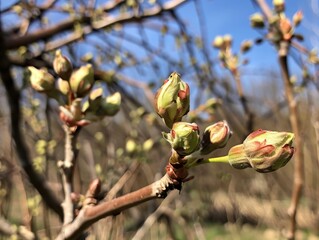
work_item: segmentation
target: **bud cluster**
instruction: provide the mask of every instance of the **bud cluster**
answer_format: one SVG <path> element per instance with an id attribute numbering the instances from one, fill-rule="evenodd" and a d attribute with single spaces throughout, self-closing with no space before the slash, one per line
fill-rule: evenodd
<path id="1" fill-rule="evenodd" d="M 183 81 L 178 73 L 173 72 L 156 94 L 155 101 L 155 107 L 158 114 L 164 121 L 165 124 L 171 129 L 169 133 L 163 133 L 163 137 L 169 142 L 172 148 L 172 154 L 169 160 L 170 164 L 180 164 L 184 166 L 188 166 L 195 160 L 209 154 L 216 149 L 224 147 L 231 135 L 229 127 L 225 121 L 218 122 L 206 128 L 201 138 L 197 123 L 190 123 L 181 121 L 183 116 L 189 111 L 190 99 L 190 93 L 188 85 Z"/>
<path id="2" fill-rule="evenodd" d="M 273 0 L 274 13 L 268 20 L 268 34 L 266 35 L 267 39 L 268 39 L 278 47 L 281 41 L 291 41 L 292 38 L 296 38 L 297 40 L 301 40 L 304 38 L 299 34 L 295 34 L 295 28 L 300 25 L 303 18 L 303 14 L 301 11 L 297 11 L 292 17 L 292 21 L 288 18 L 286 16 L 284 12 L 285 10 L 285 0 Z M 266 20 L 261 13 L 256 13 L 250 16 L 250 23 L 251 27 L 258 29 L 262 29 L 266 27 Z"/>
<path id="3" fill-rule="evenodd" d="M 231 35 L 226 34 L 228 35 L 222 36 L 216 36 L 212 44 L 213 47 L 219 50 L 219 58 L 223 66 L 224 67 L 228 69 L 232 72 L 235 72 L 240 65 L 244 65 L 247 61 L 245 61 L 245 60 L 241 62 L 239 61 L 240 57 L 238 54 L 234 54 L 232 51 L 232 39 Z M 242 42 L 240 49 L 240 53 L 243 54 L 249 51 L 253 45 L 252 41 L 246 40 Z"/>
<path id="4" fill-rule="evenodd" d="M 97 121 L 106 116 L 113 116 L 119 111 L 121 100 L 121 95 L 117 92 L 110 96 L 105 97 L 103 96 L 104 88 L 94 88 L 95 81 L 94 78 L 94 71 L 91 63 L 74 70 L 71 62 L 66 56 L 62 55 L 61 50 L 57 50 L 55 56 L 53 63 L 53 69 L 58 77 L 57 81 L 53 75 L 49 73 L 47 69 L 38 69 L 34 67 L 28 67 L 29 73 L 28 77 L 31 84 L 32 88 L 39 92 L 47 94 L 47 96 L 54 98 L 60 103 L 60 119 L 69 126 L 81 126 L 86 125 L 93 121 Z M 88 100 L 84 102 L 84 98 L 88 98 Z"/>
<path id="5" fill-rule="evenodd" d="M 190 92 L 187 83 L 182 81 L 179 74 L 174 71 L 158 91 L 155 98 L 155 107 L 158 114 L 170 129 L 169 133 L 163 133 L 163 137 L 172 146 L 172 151 L 166 171 L 169 176 L 174 180 L 180 182 L 186 181 L 187 177 L 187 170 L 193 167 L 204 163 L 217 162 L 226 162 L 237 169 L 252 168 L 261 173 L 274 171 L 284 166 L 290 160 L 294 153 L 294 149 L 292 146 L 294 134 L 286 132 L 277 132 L 262 130 L 258 130 L 250 134 L 243 143 L 235 146 L 231 148 L 226 156 L 209 158 L 210 154 L 217 149 L 225 147 L 232 134 L 232 133 L 226 121 L 220 121 L 207 127 L 201 137 L 198 125 L 195 123 L 182 122 L 182 118 L 189 110 Z M 231 37 L 226 38 L 217 37 L 214 44 L 218 48 L 222 49 L 231 45 Z"/>

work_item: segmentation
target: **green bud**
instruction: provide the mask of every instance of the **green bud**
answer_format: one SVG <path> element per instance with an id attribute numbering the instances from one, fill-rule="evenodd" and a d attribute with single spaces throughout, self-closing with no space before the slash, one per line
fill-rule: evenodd
<path id="1" fill-rule="evenodd" d="M 61 50 L 59 50 L 61 49 L 57 50 L 55 54 L 55 58 L 53 62 L 53 68 L 57 75 L 64 80 L 69 80 L 73 70 L 73 67 L 70 61 L 67 57 L 63 56 Z"/>
<path id="2" fill-rule="evenodd" d="M 84 97 L 91 89 L 94 83 L 94 74 L 93 69 L 91 64 L 86 64 L 88 65 L 83 66 L 74 72 L 72 74 L 70 78 L 70 84 L 72 92 L 77 96 L 75 97 Z"/>
<path id="3" fill-rule="evenodd" d="M 188 155 L 194 152 L 199 149 L 200 139 L 199 133 L 199 129 L 196 123 L 176 122 L 173 126 L 170 132 L 171 133 L 163 133 L 164 138 L 170 143 L 172 147 L 179 155 L 184 156 Z"/>
<path id="4" fill-rule="evenodd" d="M 278 13 L 280 13 L 284 11 L 285 9 L 285 0 L 273 0 L 273 4 L 275 8 L 275 11 Z"/>
<path id="5" fill-rule="evenodd" d="M 82 112 L 86 113 L 89 112 L 96 112 L 100 106 L 101 104 L 103 92 L 103 90 L 102 88 L 98 88 L 91 91 L 89 97 L 87 101 L 85 101 L 82 107 Z"/>
<path id="6" fill-rule="evenodd" d="M 201 153 L 202 155 L 206 155 L 219 148 L 223 148 L 227 143 L 232 134 L 228 125 L 226 121 L 221 121 L 207 127 L 204 132 L 201 143 Z"/>
<path id="7" fill-rule="evenodd" d="M 190 92 L 188 84 L 181 80 L 180 76 L 177 72 L 173 72 L 158 91 L 155 97 L 155 105 L 156 111 L 160 117 L 164 120 L 165 124 L 171 129 L 173 125 L 176 121 L 177 122 L 181 121 L 183 116 L 188 113 L 189 110 Z"/>
<path id="8" fill-rule="evenodd" d="M 231 47 L 232 43 L 233 39 L 232 41 L 232 36 L 230 34 L 226 34 L 223 39 L 225 46 L 226 47 Z"/>
<path id="9" fill-rule="evenodd" d="M 250 21 L 251 27 L 256 28 L 264 28 L 265 25 L 263 15 L 259 13 L 256 13 L 250 16 Z"/>
<path id="10" fill-rule="evenodd" d="M 214 46 L 212 47 L 218 48 L 216 49 L 222 48 L 222 47 L 224 43 L 224 38 L 221 36 L 216 36 L 212 44 Z"/>
<path id="11" fill-rule="evenodd" d="M 62 80 L 64 79 L 59 78 L 57 81 L 57 88 L 62 94 L 66 95 L 68 94 L 70 90 L 70 86 L 68 81 Z"/>
<path id="12" fill-rule="evenodd" d="M 283 132 L 278 132 L 262 130 L 257 130 L 249 135 L 242 144 L 235 146 L 230 150 L 228 155 L 230 163 L 233 167 L 243 169 L 241 168 L 251 167 L 255 169 L 256 171 L 264 173 L 274 171 L 286 165 L 289 160 L 290 160 L 294 153 L 294 149 L 292 146 L 294 135 L 293 133 Z"/>
<path id="13" fill-rule="evenodd" d="M 121 103 L 121 96 L 119 92 L 117 92 L 112 95 L 102 99 L 101 102 L 101 104 L 99 108 L 96 113 L 97 115 L 102 116 L 113 116 L 119 111 Z"/>
<path id="14" fill-rule="evenodd" d="M 43 69 L 38 69 L 34 67 L 30 66 L 28 69 L 30 73 L 29 78 L 32 88 L 39 92 L 48 92 L 54 89 L 54 84 L 55 80 L 54 78 L 47 70 Z"/>

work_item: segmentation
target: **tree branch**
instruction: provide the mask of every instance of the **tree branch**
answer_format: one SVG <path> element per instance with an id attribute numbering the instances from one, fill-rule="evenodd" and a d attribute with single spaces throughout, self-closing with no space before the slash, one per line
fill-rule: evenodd
<path id="1" fill-rule="evenodd" d="M 99 204 L 94 206 L 90 205 L 85 206 L 80 210 L 79 214 L 73 222 L 68 225 L 64 226 L 57 238 L 57 240 L 68 239 L 74 239 L 83 233 L 83 231 L 95 222 L 101 219 L 112 215 L 116 215 L 123 211 L 132 207 L 153 199 L 160 198 L 165 198 L 170 190 L 179 189 L 181 183 L 177 183 L 171 180 L 169 176 L 166 173 L 161 179 L 151 184 L 136 191 L 127 194 L 117 198 Z"/>
<path id="2" fill-rule="evenodd" d="M 11 74 L 10 69 L 10 63 L 7 57 L 6 52 L 6 46 L 4 42 L 2 31 L 2 26 L 0 23 L 0 73 L 2 81 L 6 91 L 8 102 L 10 109 L 11 131 L 11 135 L 15 145 L 19 160 L 24 170 L 28 176 L 30 181 L 34 186 L 40 194 L 45 203 L 58 214 L 61 219 L 63 215 L 62 209 L 60 205 L 60 201 L 57 197 L 57 194 L 52 191 L 43 177 L 36 172 L 33 167 L 31 159 L 30 159 L 28 150 L 23 138 L 20 127 L 21 114 L 20 109 L 20 94 L 14 83 L 14 80 Z"/>

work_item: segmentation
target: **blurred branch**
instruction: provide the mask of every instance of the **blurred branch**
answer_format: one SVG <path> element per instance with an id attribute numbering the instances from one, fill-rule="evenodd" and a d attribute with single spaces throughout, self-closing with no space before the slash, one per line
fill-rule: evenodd
<path id="1" fill-rule="evenodd" d="M 11 135 L 14 142 L 17 153 L 21 164 L 24 170 L 28 176 L 30 181 L 38 191 L 42 197 L 45 203 L 58 214 L 61 219 L 63 215 L 62 209 L 60 205 L 60 201 L 57 197 L 57 194 L 52 191 L 43 177 L 36 172 L 33 167 L 31 159 L 30 159 L 28 150 L 23 138 L 20 127 L 21 114 L 20 109 L 20 92 L 16 87 L 10 69 L 10 63 L 7 57 L 6 52 L 6 46 L 4 42 L 2 31 L 2 22 L 0 25 L 0 70 L 1 78 L 7 94 L 8 102 L 10 109 L 11 131 Z"/>
<path id="2" fill-rule="evenodd" d="M 19 239 L 32 240 L 36 239 L 35 238 L 35 235 L 29 230 L 26 227 L 22 226 L 18 226 L 12 225 L 3 218 L 0 215 L 0 233 L 6 236 L 10 237 L 10 239 L 14 239 L 17 237 L 19 237 Z"/>
<path id="3" fill-rule="evenodd" d="M 138 230 L 132 238 L 132 240 L 137 240 L 144 239 L 145 235 L 150 229 L 152 226 L 158 219 L 163 213 L 163 209 L 165 208 L 175 199 L 176 195 L 177 194 L 170 194 L 161 204 L 152 214 L 150 214 L 144 222 L 143 226 L 138 229 Z"/>
<path id="4" fill-rule="evenodd" d="M 112 16 L 106 16 L 101 20 L 93 22 L 91 17 L 86 16 L 76 17 L 72 17 L 66 20 L 52 26 L 44 29 L 40 29 L 32 33 L 22 36 L 10 36 L 5 39 L 7 49 L 14 49 L 24 45 L 28 45 L 37 41 L 42 40 L 53 37 L 54 35 L 73 28 L 76 23 L 85 23 L 92 24 L 89 28 L 88 26 L 83 29 L 83 33 L 79 33 L 75 32 L 68 37 L 67 41 L 56 40 L 48 44 L 46 48 L 46 51 L 52 50 L 80 39 L 85 35 L 87 35 L 96 30 L 105 28 L 117 23 L 134 22 L 139 21 L 142 19 L 156 16 L 161 14 L 166 11 L 172 10 L 188 0 L 173 0 L 169 2 L 164 4 L 163 7 L 157 6 L 147 10 L 145 10 L 143 14 L 137 17 L 134 13 L 123 13 L 116 17 Z"/>
<path id="5" fill-rule="evenodd" d="M 294 180 L 293 190 L 292 195 L 291 204 L 288 210 L 288 213 L 291 219 L 290 230 L 288 234 L 288 239 L 295 239 L 296 225 L 296 218 L 298 207 L 299 202 L 301 197 L 303 186 L 304 172 L 303 153 L 301 141 L 301 135 L 298 116 L 297 103 L 294 97 L 293 88 L 290 78 L 287 60 L 287 55 L 288 49 L 281 49 L 281 52 L 279 49 L 279 62 L 281 70 L 284 83 L 286 98 L 288 103 L 290 115 L 290 121 L 292 129 L 295 135 L 295 146 L 298 150 L 295 154 Z M 288 48 L 289 46 L 287 42 L 282 42 L 281 48 Z"/>

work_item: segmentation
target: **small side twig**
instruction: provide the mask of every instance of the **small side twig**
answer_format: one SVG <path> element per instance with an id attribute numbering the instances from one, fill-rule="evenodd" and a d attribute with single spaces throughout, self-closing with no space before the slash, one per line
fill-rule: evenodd
<path id="1" fill-rule="evenodd" d="M 136 191 L 127 194 L 122 196 L 96 205 L 92 204 L 89 204 L 85 206 L 80 210 L 78 215 L 74 221 L 67 225 L 65 225 L 56 239 L 58 240 L 67 239 L 75 239 L 83 233 L 83 231 L 95 222 L 99 220 L 108 216 L 116 215 L 125 210 L 132 207 L 153 199 L 158 198 L 165 198 L 169 191 L 180 187 L 180 183 L 176 183 L 176 181 L 172 180 L 166 173 L 161 179 L 151 184 Z"/>

